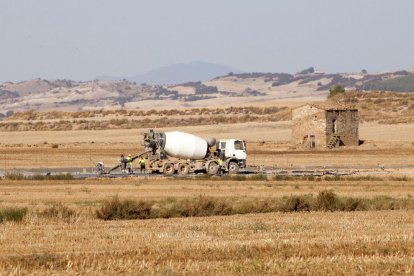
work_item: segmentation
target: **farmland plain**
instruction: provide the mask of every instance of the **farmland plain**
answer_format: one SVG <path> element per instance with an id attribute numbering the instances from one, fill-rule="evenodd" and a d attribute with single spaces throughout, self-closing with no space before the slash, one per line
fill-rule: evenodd
<path id="1" fill-rule="evenodd" d="M 193 198 L 199 196 L 252 199 L 275 199 L 290 195 L 316 195 L 319 191 L 332 190 L 340 196 L 350 196 L 364 198 L 373 198 L 386 195 L 396 199 L 410 199 L 414 193 L 414 178 L 386 178 L 329 180 L 255 180 L 203 179 L 187 180 L 143 177 L 137 178 L 94 180 L 70 180 L 52 181 L 0 180 L 1 206 L 28 207 L 28 216 L 21 222 L 5 222 L 0 225 L 0 274 L 7 274 L 145 274 L 153 275 L 212 274 L 314 274 L 389 274 L 412 273 L 414 266 L 414 210 L 386 210 L 380 211 L 271 213 L 205 217 L 138 220 L 103 221 L 96 217 L 95 212 L 103 202 L 115 196 L 123 199 L 142 200 L 160 200 L 170 198 Z M 45 218 L 38 214 L 55 204 L 61 204 L 77 213 L 70 221 L 58 218 Z"/>
<path id="2" fill-rule="evenodd" d="M 379 274 L 412 274 L 414 270 L 414 140 L 414 129 L 411 112 L 395 108 L 397 115 L 381 118 L 390 124 L 367 120 L 360 124 L 360 138 L 364 143 L 357 148 L 312 151 L 297 149 L 290 145 L 290 121 L 220 124 L 156 128 L 163 131 L 179 130 L 206 137 L 229 138 L 238 137 L 247 141 L 248 164 L 283 169 L 333 166 L 360 170 L 365 167 L 372 168 L 364 176 L 281 178 L 272 177 L 230 178 L 226 177 L 170 178 L 159 176 L 50 180 L 12 180 L 4 178 L 0 180 L 0 211 L 9 208 L 27 208 L 27 213 L 22 221 L 0 221 L 0 273 L 9 275 L 46 274 L 91 275 L 104 274 L 175 275 L 225 275 L 304 274 L 308 275 Z M 7 173 L 29 169 L 38 169 L 42 174 L 54 169 L 74 168 L 78 170 L 93 168 L 101 159 L 109 167 L 116 164 L 120 153 L 135 154 L 142 151 L 141 136 L 146 129 L 69 130 L 53 131 L 0 131 L 0 170 Z M 205 197 L 220 200 L 235 200 L 257 202 L 264 200 L 271 202 L 296 196 L 314 198 L 323 191 L 331 191 L 340 197 L 377 202 L 380 208 L 351 211 L 255 212 L 223 216 L 162 218 L 141 220 L 101 220 L 95 214 L 107 201 L 117 197 L 122 200 L 170 202 Z M 406 112 L 399 123 L 392 123 L 400 112 Z M 64 213 L 54 217 L 55 205 Z"/>

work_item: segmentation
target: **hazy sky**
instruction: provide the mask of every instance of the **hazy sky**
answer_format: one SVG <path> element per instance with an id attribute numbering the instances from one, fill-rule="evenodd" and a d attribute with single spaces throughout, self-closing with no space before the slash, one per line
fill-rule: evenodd
<path id="1" fill-rule="evenodd" d="M 326 72 L 338 72 L 367 70 L 371 72 L 405 69 L 414 67 L 414 1 L 410 0 L 206 0 L 112 0 L 0 0 L 0 81 L 18 81 L 40 77 L 49 79 L 60 78 L 85 80 L 104 75 L 127 77 L 145 72 L 163 65 L 199 61 L 225 64 L 244 71 L 296 72 L 310 66 Z"/>

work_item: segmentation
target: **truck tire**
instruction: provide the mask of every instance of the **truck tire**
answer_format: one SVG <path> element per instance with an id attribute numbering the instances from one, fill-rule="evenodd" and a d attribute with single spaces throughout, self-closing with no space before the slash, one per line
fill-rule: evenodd
<path id="1" fill-rule="evenodd" d="M 173 164 L 171 163 L 166 163 L 164 166 L 164 171 L 163 169 L 164 174 L 169 175 L 173 175 L 175 173 L 175 169 Z"/>
<path id="2" fill-rule="evenodd" d="M 208 174 L 213 175 L 217 174 L 218 170 L 219 170 L 219 166 L 217 162 L 215 161 L 210 161 L 206 164 L 207 172 Z"/>
<path id="3" fill-rule="evenodd" d="M 178 166 L 178 173 L 181 175 L 186 175 L 188 174 L 190 169 L 188 165 L 184 163 L 180 163 Z"/>
<path id="4" fill-rule="evenodd" d="M 231 161 L 233 162 L 230 162 L 228 166 L 228 170 L 230 174 L 237 174 L 239 171 L 239 167 L 238 163 Z"/>

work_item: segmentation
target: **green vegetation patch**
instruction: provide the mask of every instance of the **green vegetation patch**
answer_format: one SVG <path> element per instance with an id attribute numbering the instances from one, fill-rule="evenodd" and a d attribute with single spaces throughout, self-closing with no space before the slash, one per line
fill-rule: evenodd
<path id="1" fill-rule="evenodd" d="M 27 208 L 8 207 L 0 210 L 0 223 L 10 221 L 19 222 L 23 220 L 27 214 L 28 210 Z"/>
<path id="2" fill-rule="evenodd" d="M 414 92 L 414 76 L 402 76 L 404 77 L 399 77 L 391 79 L 368 83 L 368 84 L 364 85 L 363 89 L 366 90 L 374 90 L 372 91 L 380 90 L 384 91 L 401 92 Z"/>

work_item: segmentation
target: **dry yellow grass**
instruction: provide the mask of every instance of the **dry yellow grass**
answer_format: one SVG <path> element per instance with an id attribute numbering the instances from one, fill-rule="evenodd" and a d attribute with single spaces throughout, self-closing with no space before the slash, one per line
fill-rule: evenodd
<path id="1" fill-rule="evenodd" d="M 72 207 L 95 206 L 105 200 L 117 195 L 121 198 L 142 199 L 161 199 L 169 197 L 183 198 L 188 197 L 195 197 L 200 195 L 218 197 L 229 197 L 233 196 L 240 197 L 261 198 L 265 197 L 269 198 L 295 194 L 295 195 L 312 193 L 317 194 L 320 190 L 333 189 L 339 196 L 354 196 L 371 197 L 385 194 L 394 197 L 401 198 L 414 196 L 414 179 L 400 181 L 386 177 L 382 180 L 360 181 L 343 180 L 337 181 L 306 181 L 302 180 L 260 181 L 247 180 L 243 181 L 228 180 L 224 181 L 219 178 L 215 180 L 196 179 L 174 179 L 161 177 L 152 177 L 105 179 L 38 181 L 18 181 L 4 180 L 0 181 L 2 200 L 0 206 L 6 206 L 9 202 L 20 207 L 27 205 L 42 209 L 47 204 L 62 202 Z"/>
<path id="2" fill-rule="evenodd" d="M 241 275 L 286 274 L 411 274 L 414 268 L 414 211 L 388 211 L 344 213 L 340 212 L 328 213 L 319 212 L 303 213 L 275 213 L 203 218 L 160 219 L 140 221 L 102 221 L 94 218 L 93 213 L 101 201 L 118 194 L 120 198 L 143 198 L 190 197 L 200 194 L 215 196 L 260 197 L 279 197 L 286 194 L 314 193 L 331 187 L 340 195 L 353 195 L 368 197 L 384 194 L 400 197 L 410 196 L 414 191 L 414 180 L 398 181 L 387 178 L 381 181 L 337 181 L 329 182 L 307 181 L 249 181 L 239 182 L 231 181 L 140 179 L 72 181 L 0 181 L 0 188 L 2 197 L 1 206 L 27 206 L 31 212 L 28 218 L 22 223 L 0 223 L 0 274 L 148 274 L 153 275 L 198 274 Z M 70 223 L 38 217 L 35 211 L 40 211 L 56 202 L 60 202 L 82 213 L 79 217 Z"/>
<path id="3" fill-rule="evenodd" d="M 203 108 L 134 110 L 121 109 L 115 110 L 94 110 L 74 112 L 64 112 L 60 111 L 44 112 L 29 111 L 17 113 L 1 122 L 0 127 L 2 131 L 37 131 L 90 130 L 119 129 L 134 129 L 139 128 L 189 126 L 244 123 L 255 123 L 278 122 L 291 119 L 290 107 L 294 107 L 291 103 L 282 100 L 276 101 L 266 101 L 262 98 L 259 102 L 251 102 L 249 106 L 237 104 L 233 106 L 231 96 L 229 104 L 225 102 L 218 108 L 213 108 L 214 104 L 207 105 Z M 378 122 L 382 124 L 397 124 L 402 123 L 413 124 L 413 117 L 414 97 L 409 93 L 394 93 L 349 91 L 328 100 L 327 104 L 334 102 L 343 102 L 355 106 L 360 110 L 359 115 L 361 122 Z M 301 98 L 296 107 L 307 99 Z M 312 98 L 312 103 L 319 98 Z M 282 94 L 289 94 L 286 90 Z M 274 96 L 269 97 L 274 100 Z"/>
<path id="4" fill-rule="evenodd" d="M 361 121 L 376 121 L 383 124 L 388 124 L 411 123 L 414 121 L 414 97 L 413 93 L 402 93 L 380 92 L 371 92 L 349 91 L 339 95 L 331 99 L 334 102 L 338 101 L 354 105 L 359 109 Z"/>

